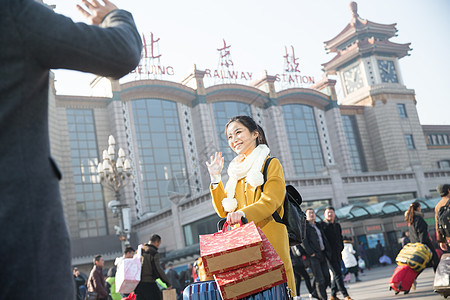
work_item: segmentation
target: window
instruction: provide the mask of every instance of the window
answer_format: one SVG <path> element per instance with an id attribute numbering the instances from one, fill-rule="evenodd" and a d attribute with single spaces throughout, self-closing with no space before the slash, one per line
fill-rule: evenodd
<path id="1" fill-rule="evenodd" d="M 438 162 L 438 167 L 441 169 L 450 169 L 450 160 L 442 160 Z"/>
<path id="2" fill-rule="evenodd" d="M 320 173 L 324 166 L 325 166 L 323 154 L 317 127 L 313 107 L 302 104 L 290 104 L 281 106 L 285 122 L 285 125 L 295 173 L 298 176 L 314 176 Z"/>
<path id="3" fill-rule="evenodd" d="M 415 145 L 414 143 L 413 136 L 410 134 L 406 134 L 405 137 L 408 150 L 409 149 L 415 149 Z"/>
<path id="4" fill-rule="evenodd" d="M 99 154 L 98 152 L 93 111 L 89 109 L 66 109 L 70 148 L 72 163 L 72 170 L 74 178 L 77 215 L 80 238 L 101 236 L 107 234 L 106 223 L 106 211 L 102 188 L 99 182 L 96 170 L 98 163 Z"/>
<path id="5" fill-rule="evenodd" d="M 409 117 L 407 115 L 406 108 L 404 104 L 397 104 L 398 111 L 401 118 L 405 118 Z"/>
<path id="6" fill-rule="evenodd" d="M 216 214 L 210 216 L 194 222 L 187 225 L 183 226 L 185 238 L 186 246 L 188 246 L 199 243 L 199 235 L 210 234 L 217 232 L 217 224 L 220 219 Z"/>
<path id="7" fill-rule="evenodd" d="M 144 212 L 152 212 L 160 210 L 164 208 L 170 207 L 169 194 L 173 193 L 188 196 L 190 192 L 189 180 L 186 167 L 186 163 L 176 102 L 157 99 L 141 99 L 132 101 L 132 106 L 135 129 L 134 133 L 136 138 L 141 172 L 142 188 L 144 203 L 143 208 Z"/>
<path id="8" fill-rule="evenodd" d="M 367 168 L 362 146 L 361 140 L 357 124 L 356 119 L 354 115 L 342 115 L 343 125 L 347 143 L 350 154 L 350 158 L 352 163 L 353 171 L 358 172 L 367 172 Z"/>
<path id="9" fill-rule="evenodd" d="M 429 145 L 449 145 L 449 138 L 448 134 L 438 133 L 440 134 L 427 134 L 428 144 Z"/>

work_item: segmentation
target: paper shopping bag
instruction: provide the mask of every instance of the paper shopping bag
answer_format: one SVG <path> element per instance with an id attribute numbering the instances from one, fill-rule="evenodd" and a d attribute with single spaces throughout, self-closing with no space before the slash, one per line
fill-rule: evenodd
<path id="1" fill-rule="evenodd" d="M 142 245 L 139 245 L 136 253 L 133 258 L 125 258 L 118 264 L 115 278 L 116 286 L 116 293 L 125 293 L 127 294 L 133 292 L 136 287 L 140 281 L 141 277 L 141 266 L 142 268 L 141 259 Z"/>
<path id="2" fill-rule="evenodd" d="M 287 282 L 286 274 L 283 262 L 261 230 L 258 229 L 263 240 L 262 242 L 265 260 L 257 264 L 235 270 L 213 275 L 220 291 L 223 300 L 233 300 L 242 298 L 262 291 L 285 282 Z"/>
<path id="3" fill-rule="evenodd" d="M 177 300 L 177 294 L 175 289 L 171 289 L 167 290 L 162 290 L 163 300 Z"/>
<path id="4" fill-rule="evenodd" d="M 223 227 L 223 231 L 213 234 L 199 236 L 200 242 L 200 251 L 206 273 L 211 275 L 246 266 L 260 262 L 264 259 L 262 252 L 262 238 L 254 222 L 251 222 L 226 232 L 227 225 Z"/>

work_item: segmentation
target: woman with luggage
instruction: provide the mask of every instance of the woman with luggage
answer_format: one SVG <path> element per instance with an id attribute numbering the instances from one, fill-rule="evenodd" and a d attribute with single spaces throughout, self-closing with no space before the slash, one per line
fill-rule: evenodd
<path id="1" fill-rule="evenodd" d="M 229 225 L 238 224 L 243 216 L 249 221 L 254 221 L 256 226 L 262 230 L 284 263 L 289 287 L 292 291 L 292 296 L 296 296 L 295 280 L 290 255 L 289 241 L 286 226 L 272 219 L 272 215 L 276 210 L 282 218 L 283 214 L 283 204 L 286 192 L 285 181 L 282 167 L 278 159 L 272 159 L 267 170 L 267 179 L 265 183 L 262 171 L 264 164 L 270 153 L 263 129 L 249 116 L 235 116 L 225 125 L 225 133 L 229 146 L 237 155 L 231 162 L 227 171 L 229 178 L 225 187 L 221 180 L 221 173 L 224 163 L 223 153 L 217 152 L 210 158 L 210 162 L 206 162 L 211 179 L 211 186 L 212 202 L 216 212 L 221 217 L 226 217 Z M 261 192 L 261 184 L 264 184 L 264 193 Z"/>
<path id="2" fill-rule="evenodd" d="M 415 200 L 409 207 L 405 214 L 405 220 L 408 224 L 409 228 L 409 237 L 412 243 L 421 243 L 426 245 L 430 250 L 432 254 L 432 258 L 431 260 L 434 271 L 435 271 L 439 263 L 439 259 L 436 252 L 429 235 L 428 230 L 428 226 L 423 217 L 423 213 L 421 211 L 421 207 L 419 202 Z"/>
<path id="3" fill-rule="evenodd" d="M 343 275 L 346 275 L 350 273 L 353 273 L 355 277 L 355 282 L 360 282 L 359 275 L 358 273 L 359 269 L 358 262 L 355 256 L 356 251 L 354 249 L 352 243 L 352 239 L 344 236 L 343 240 L 344 248 L 342 251 L 342 259 L 347 270 L 347 272 Z"/>

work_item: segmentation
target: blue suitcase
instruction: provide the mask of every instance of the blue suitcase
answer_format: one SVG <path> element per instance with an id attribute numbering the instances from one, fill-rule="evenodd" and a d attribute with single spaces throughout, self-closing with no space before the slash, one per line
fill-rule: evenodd
<path id="1" fill-rule="evenodd" d="M 206 281 L 194 283 L 185 288 L 183 292 L 183 300 L 222 300 L 219 290 L 216 285 L 215 281 Z M 287 287 L 286 283 L 284 283 L 250 296 L 244 297 L 243 300 L 283 300 L 288 299 L 287 291 Z"/>
<path id="2" fill-rule="evenodd" d="M 183 300 L 221 300 L 220 292 L 217 288 L 215 281 L 205 281 L 201 282 L 197 282 L 190 285 L 185 288 L 183 292 Z"/>

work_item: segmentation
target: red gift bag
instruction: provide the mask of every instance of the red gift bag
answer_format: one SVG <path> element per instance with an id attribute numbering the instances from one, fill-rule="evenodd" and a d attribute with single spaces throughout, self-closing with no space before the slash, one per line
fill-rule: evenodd
<path id="1" fill-rule="evenodd" d="M 200 251 L 206 273 L 213 275 L 219 273 L 243 267 L 263 261 L 262 246 L 262 238 L 253 221 L 244 225 L 229 231 L 225 231 L 227 226 L 223 226 L 223 231 L 213 234 L 199 236 L 200 244 Z"/>
<path id="2" fill-rule="evenodd" d="M 235 270 L 213 275 L 219 288 L 223 300 L 232 300 L 239 299 L 251 295 L 278 285 L 287 281 L 284 265 L 282 261 L 271 244 L 259 228 L 258 229 L 263 240 L 263 255 L 265 259 L 264 261 L 257 264 Z"/>

